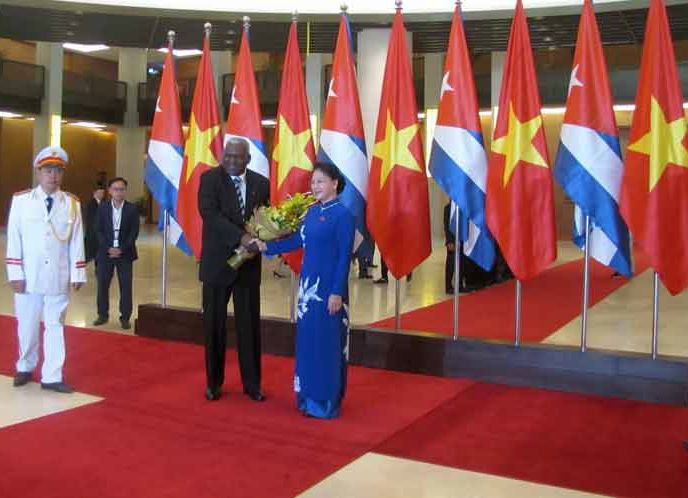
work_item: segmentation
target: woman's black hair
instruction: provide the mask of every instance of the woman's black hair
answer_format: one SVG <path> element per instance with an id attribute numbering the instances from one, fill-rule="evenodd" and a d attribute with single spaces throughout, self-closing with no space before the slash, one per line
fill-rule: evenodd
<path id="1" fill-rule="evenodd" d="M 314 164 L 313 171 L 319 170 L 331 179 L 337 181 L 337 194 L 341 194 L 345 188 L 346 182 L 345 178 L 339 169 L 334 165 L 330 163 L 320 161 L 316 161 Z"/>

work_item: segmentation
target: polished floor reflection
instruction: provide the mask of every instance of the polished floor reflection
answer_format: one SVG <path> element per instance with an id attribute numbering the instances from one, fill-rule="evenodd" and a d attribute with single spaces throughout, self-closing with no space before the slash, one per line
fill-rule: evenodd
<path id="1" fill-rule="evenodd" d="M 646 270 L 593 307 L 589 313 L 587 344 L 589 348 L 649 353 L 651 346 L 652 304 L 652 271 Z M 412 282 L 400 281 L 401 312 L 413 310 L 451 298 L 444 293 L 444 267 L 445 251 L 440 241 L 436 241 L 434 253 L 414 272 Z M 392 278 L 388 284 L 376 285 L 370 280 L 359 280 L 353 266 L 350 278 L 351 315 L 353 324 L 362 325 L 393 316 L 395 307 L 395 282 Z M 146 303 L 159 303 L 161 299 L 161 237 L 152 227 L 146 227 L 138 242 L 140 259 L 134 265 L 134 305 Z M 688 338 L 684 324 L 688 310 L 688 293 L 671 297 L 662 287 L 660 299 L 659 353 L 664 355 L 688 357 Z M 195 261 L 172 247 L 169 252 L 167 303 L 174 306 L 200 307 L 201 297 Z M 288 269 L 279 268 L 277 259 L 264 260 L 261 309 L 264 316 L 289 317 L 291 282 Z M 95 301 L 95 278 L 92 265 L 89 265 L 89 281 L 82 290 L 74 294 L 68 311 L 67 323 L 78 326 L 89 326 L 96 316 Z M 579 346 L 581 338 L 580 317 L 573 320 L 543 341 L 552 344 Z M 581 253 L 571 242 L 559 242 L 557 265 L 581 257 Z M 117 321 L 118 285 L 113 281 L 111 292 L 110 322 L 103 329 L 122 332 Z M 0 287 L 0 313 L 13 314 L 13 297 L 8 285 Z M 3 232 L 0 236 L 0 250 L 4 254 L 5 236 Z M 511 327 L 510 318 L 505 316 L 505 327 Z M 379 276 L 379 269 L 374 269 L 375 277 Z"/>

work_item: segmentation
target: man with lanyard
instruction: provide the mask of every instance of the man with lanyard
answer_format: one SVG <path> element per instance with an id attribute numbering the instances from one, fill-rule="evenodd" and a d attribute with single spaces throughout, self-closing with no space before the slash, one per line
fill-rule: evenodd
<path id="1" fill-rule="evenodd" d="M 70 289 L 79 291 L 86 279 L 81 211 L 78 199 L 69 193 L 61 191 L 60 187 L 68 161 L 67 153 L 61 147 L 46 147 L 38 153 L 33 164 L 38 183 L 36 188 L 14 194 L 11 205 L 7 228 L 7 244 L 6 259 L 8 280 L 15 294 L 15 311 L 17 319 L 19 354 L 13 386 L 23 386 L 31 380 L 33 370 L 37 367 L 39 356 L 39 328 L 42 314 L 44 321 L 43 354 L 44 358 L 41 374 L 41 388 L 61 393 L 72 393 L 72 388 L 64 383 L 62 371 L 66 355 L 63 327 Z"/>
<path id="2" fill-rule="evenodd" d="M 120 292 L 120 299 L 119 306 L 121 327 L 126 330 L 131 329 L 130 318 L 132 311 L 132 293 L 133 263 L 137 258 L 136 240 L 139 233 L 139 216 L 137 206 L 125 200 L 128 185 L 126 179 L 118 177 L 111 179 L 108 183 L 108 189 L 111 201 L 101 203 L 96 219 L 96 230 L 98 245 L 96 258 L 97 266 L 97 299 L 98 317 L 92 324 L 96 326 L 107 323 L 109 315 L 109 288 L 116 268 Z"/>

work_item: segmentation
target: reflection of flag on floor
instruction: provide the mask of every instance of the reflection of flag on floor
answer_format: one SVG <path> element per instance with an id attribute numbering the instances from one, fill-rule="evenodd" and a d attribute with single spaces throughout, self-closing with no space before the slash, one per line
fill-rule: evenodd
<path id="1" fill-rule="evenodd" d="M 648 14 L 636 101 L 636 107 L 630 132 L 621 195 L 621 211 L 637 243 L 650 258 L 651 265 L 658 273 L 669 292 L 676 295 L 688 286 L 688 128 L 682 107 L 683 99 L 666 11 L 662 0 L 652 0 Z"/>
<path id="2" fill-rule="evenodd" d="M 396 10 L 388 49 L 369 180 L 367 216 L 368 226 L 390 271 L 397 279 L 409 273 L 430 255 L 431 249 L 428 186 L 417 113 L 414 85 L 401 9 Z"/>
<path id="3" fill-rule="evenodd" d="M 206 33 L 192 103 L 188 136 L 185 144 L 183 165 L 179 191 L 179 200 L 177 208 L 177 218 L 196 258 L 200 258 L 202 241 L 202 221 L 198 208 L 198 192 L 201 174 L 211 167 L 217 166 L 222 153 L 222 141 L 221 126 L 210 58 L 208 34 Z"/>
<path id="4" fill-rule="evenodd" d="M 249 143 L 251 159 L 247 167 L 269 179 L 269 165 L 266 154 L 261 123 L 261 114 L 255 76 L 252 64 L 249 41 L 249 26 L 247 22 L 244 27 L 228 114 L 225 141 L 234 136 L 246 139 Z"/>
<path id="5" fill-rule="evenodd" d="M 576 204 L 573 241 L 583 249 L 585 242 L 585 216 L 591 216 L 592 230 L 590 234 L 590 255 L 598 261 L 627 276 L 631 274 L 628 230 L 618 210 L 618 198 L 623 169 L 618 133 L 613 109 L 612 98 L 600 36 L 591 0 L 585 0 L 581 17 L 566 110 L 554 172 L 556 178 L 568 195 Z"/>
<path id="6" fill-rule="evenodd" d="M 270 190 L 271 204 L 276 205 L 296 193 L 310 191 L 310 182 L 315 154 L 312 136 L 297 36 L 297 23 L 292 22 L 289 32 L 280 90 L 270 178 L 271 186 Z M 299 273 L 301 268 L 302 250 L 284 255 L 285 260 L 295 272 Z"/>
<path id="7" fill-rule="evenodd" d="M 464 226 L 459 235 L 464 242 L 464 253 L 487 271 L 492 268 L 495 256 L 494 242 L 487 228 L 485 217 L 485 194 L 487 171 L 487 160 L 480 125 L 477 95 L 461 17 L 457 6 L 453 17 L 441 91 L 437 123 L 434 134 L 429 167 L 431 174 L 452 200 L 452 212 L 451 231 L 454 232 L 456 211 L 454 207 L 458 205 Z"/>
<path id="8" fill-rule="evenodd" d="M 169 240 L 188 255 L 192 254 L 189 246 L 175 217 L 178 194 L 179 182 L 182 166 L 182 148 L 183 136 L 181 124 L 180 101 L 176 82 L 171 43 L 163 67 L 161 82 L 154 116 L 148 150 L 148 155 L 145 166 L 145 182 L 153 196 L 160 206 L 160 223 L 162 227 L 165 212 L 169 213 Z"/>
<path id="9" fill-rule="evenodd" d="M 486 205 L 486 216 L 489 228 L 499 245 L 506 261 L 516 277 L 520 280 L 531 279 L 556 259 L 556 238 L 552 182 L 543 124 L 540 111 L 541 107 L 529 34 L 522 2 L 518 0 L 509 39 L 500 94 L 498 113 L 495 123 L 488 170 Z"/>
<path id="10" fill-rule="evenodd" d="M 372 245 L 367 231 L 365 214 L 368 179 L 368 166 L 362 121 L 350 35 L 349 23 L 346 14 L 342 14 L 332 68 L 332 76 L 327 97 L 320 140 L 319 159 L 336 165 L 346 178 L 346 186 L 339 198 L 350 210 L 355 219 L 356 235 L 354 250 L 362 243 L 359 255 L 372 258 Z"/>

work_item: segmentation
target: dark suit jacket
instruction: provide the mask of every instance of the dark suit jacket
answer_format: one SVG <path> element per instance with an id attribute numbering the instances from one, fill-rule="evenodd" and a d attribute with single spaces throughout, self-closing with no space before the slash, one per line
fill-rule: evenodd
<path id="1" fill-rule="evenodd" d="M 85 256 L 87 262 L 93 260 L 96 256 L 98 244 L 98 241 L 96 229 L 96 221 L 99 205 L 99 204 L 93 196 L 85 206 L 83 219 L 84 221 L 84 230 Z M 107 201 L 104 200 L 100 202 L 107 202 Z"/>
<path id="2" fill-rule="evenodd" d="M 245 231 L 244 224 L 250 218 L 254 209 L 269 202 L 269 181 L 255 172 L 247 170 L 245 178 L 246 186 L 245 214 L 242 218 L 235 188 L 222 167 L 218 166 L 202 174 L 198 195 L 198 207 L 203 220 L 202 247 L 199 276 L 203 283 L 213 285 L 232 285 L 237 278 L 248 284 L 260 284 L 261 259 L 259 256 L 247 262 L 237 272 L 227 264 L 227 260 L 238 246 Z"/>
<path id="3" fill-rule="evenodd" d="M 450 228 L 450 223 L 451 203 L 447 203 L 444 208 L 444 222 L 445 244 L 455 243 L 455 237 Z"/>
<path id="4" fill-rule="evenodd" d="M 123 205 L 122 216 L 119 235 L 119 247 L 122 251 L 121 258 L 132 261 L 137 259 L 136 239 L 139 233 L 139 213 L 137 207 L 126 200 Z M 113 210 L 111 200 L 100 202 L 96 220 L 96 230 L 98 241 L 97 260 L 109 258 L 107 251 L 113 247 L 114 236 L 114 232 L 112 216 Z"/>

